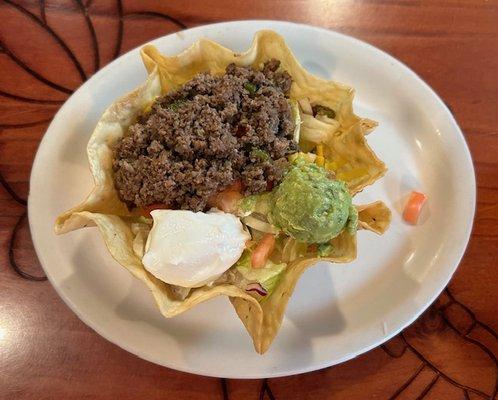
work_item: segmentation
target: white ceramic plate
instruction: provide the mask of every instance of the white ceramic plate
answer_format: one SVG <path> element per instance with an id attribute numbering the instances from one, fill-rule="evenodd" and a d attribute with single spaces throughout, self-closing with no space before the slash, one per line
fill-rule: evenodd
<path id="1" fill-rule="evenodd" d="M 237 378 L 273 377 L 311 371 L 348 360 L 384 342 L 413 321 L 439 294 L 452 276 L 464 252 L 471 230 L 475 205 L 475 179 L 470 154 L 458 125 L 442 101 L 416 74 L 391 56 L 361 41 L 320 28 L 283 22 L 259 21 L 240 21 L 203 26 L 160 38 L 151 42 L 166 54 L 176 54 L 201 37 L 208 37 L 236 51 L 246 50 L 257 30 L 270 28 L 283 35 L 303 65 L 317 75 L 349 84 L 356 88 L 355 110 L 359 115 L 377 120 L 381 125 L 367 138 L 370 144 L 389 169 L 387 175 L 355 198 L 356 204 L 380 199 L 393 209 L 393 223 L 384 237 L 363 231 L 358 234 L 358 259 L 347 265 L 318 264 L 303 275 L 289 304 L 281 330 L 269 351 L 263 356 L 256 354 L 249 337 L 226 298 L 218 298 L 203 304 L 174 319 L 163 319 L 146 287 L 111 258 L 96 228 L 82 230 L 58 237 L 53 234 L 53 223 L 58 214 L 81 201 L 92 187 L 92 179 L 88 168 L 85 147 L 97 120 L 109 104 L 144 81 L 146 74 L 136 48 L 102 69 L 73 94 L 56 115 L 41 143 L 33 168 L 29 201 L 30 226 L 37 254 L 53 286 L 68 305 L 84 322 L 110 341 L 142 358 L 175 369 L 204 375 Z M 429 195 L 429 215 L 421 226 L 405 226 L 400 217 L 400 208 L 405 197 L 413 188 Z"/>

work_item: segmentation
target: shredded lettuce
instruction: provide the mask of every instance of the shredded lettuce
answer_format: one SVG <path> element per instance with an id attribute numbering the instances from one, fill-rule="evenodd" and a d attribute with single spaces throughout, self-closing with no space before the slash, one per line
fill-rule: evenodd
<path id="1" fill-rule="evenodd" d="M 251 251 L 246 249 L 235 265 L 236 270 L 241 274 L 244 279 L 250 282 L 258 282 L 270 294 L 276 286 L 279 280 L 280 275 L 287 265 L 286 263 L 275 264 L 270 260 L 268 260 L 264 268 L 252 268 L 251 263 Z"/>
<path id="2" fill-rule="evenodd" d="M 153 221 L 153 219 L 152 218 L 148 218 L 143 216 L 141 216 L 138 218 L 138 222 L 150 225 L 152 225 Z"/>
<path id="3" fill-rule="evenodd" d="M 309 142 L 313 144 L 326 143 L 332 138 L 334 134 L 340 126 L 339 122 L 328 117 L 327 122 L 322 121 L 310 115 L 304 114 L 302 116 L 302 123 L 300 133 L 300 137 L 301 141 Z"/>
<path id="4" fill-rule="evenodd" d="M 294 120 L 295 125 L 294 132 L 294 136 L 293 138 L 296 143 L 299 143 L 300 139 L 301 120 L 301 116 L 299 110 L 299 105 L 297 101 L 292 99 L 290 100 L 289 100 L 291 108 L 292 119 Z"/>
<path id="5" fill-rule="evenodd" d="M 241 219 L 244 224 L 249 227 L 261 232 L 267 233 L 276 234 L 280 231 L 278 229 L 269 223 L 262 220 L 258 218 L 253 215 L 249 215 L 249 216 L 244 217 Z"/>
<path id="6" fill-rule="evenodd" d="M 300 108 L 304 114 L 313 115 L 313 111 L 309 98 L 305 97 L 298 100 L 297 100 L 300 107 Z"/>
<path id="7" fill-rule="evenodd" d="M 269 211 L 270 202 L 271 196 L 271 192 L 265 192 L 265 193 L 254 195 L 248 196 L 241 200 L 238 207 L 241 214 L 245 216 L 249 215 L 252 213 L 258 213 L 263 215 L 267 215 Z"/>
<path id="8" fill-rule="evenodd" d="M 258 200 L 258 196 L 256 195 L 252 195 L 246 197 L 242 199 L 238 205 L 239 213 L 243 215 L 248 215 L 252 213 L 256 207 L 256 204 Z"/>
<path id="9" fill-rule="evenodd" d="M 145 249 L 147 240 L 150 230 L 150 226 L 144 223 L 131 223 L 130 227 L 133 235 L 134 235 L 132 246 L 134 253 L 141 259 L 145 253 Z"/>

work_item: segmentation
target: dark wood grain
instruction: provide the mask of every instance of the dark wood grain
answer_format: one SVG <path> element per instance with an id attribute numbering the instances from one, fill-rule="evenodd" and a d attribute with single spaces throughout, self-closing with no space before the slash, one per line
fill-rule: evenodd
<path id="1" fill-rule="evenodd" d="M 263 1 L 124 1 L 114 0 L 20 1 L 0 0 L 0 216 L 0 399 L 62 399 L 77 398 L 112 399 L 284 399 L 494 399 L 498 389 L 498 272 L 498 1 L 373 1 Z M 358 37 L 390 53 L 411 67 L 436 90 L 451 109 L 463 129 L 474 159 L 478 186 L 478 202 L 474 229 L 467 252 L 449 287 L 438 300 L 417 322 L 386 344 L 344 364 L 305 375 L 261 381 L 220 380 L 184 374 L 145 362 L 107 342 L 84 325 L 60 300 L 48 282 L 31 280 L 43 276 L 31 244 L 25 206 L 31 164 L 39 142 L 48 123 L 64 100 L 88 77 L 118 55 L 149 39 L 187 27 L 232 19 L 282 19 L 318 25 Z M 12 268 L 12 264 L 22 271 L 21 275 Z"/>

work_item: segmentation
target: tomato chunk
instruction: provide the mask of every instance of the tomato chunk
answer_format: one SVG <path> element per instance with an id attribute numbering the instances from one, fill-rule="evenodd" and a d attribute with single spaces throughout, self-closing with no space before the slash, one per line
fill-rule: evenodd
<path id="1" fill-rule="evenodd" d="M 209 206 L 217 208 L 225 212 L 229 212 L 230 213 L 236 211 L 238 201 L 243 198 L 242 191 L 242 184 L 240 180 L 237 180 L 222 191 L 214 195 L 209 199 L 208 204 Z"/>
<path id="2" fill-rule="evenodd" d="M 273 251 L 275 246 L 275 235 L 267 233 L 260 240 L 253 251 L 251 257 L 251 264 L 252 268 L 263 268 L 266 264 L 269 257 Z"/>
<path id="3" fill-rule="evenodd" d="M 151 216 L 151 211 L 158 209 L 167 209 L 171 208 L 167 205 L 162 203 L 155 203 L 145 206 L 141 207 L 141 209 L 140 213 L 142 216 L 150 218 Z"/>
<path id="4" fill-rule="evenodd" d="M 417 225 L 423 207 L 427 200 L 427 196 L 424 194 L 419 192 L 413 191 L 410 196 L 405 206 L 403 214 L 403 219 L 408 223 L 413 225 Z"/>

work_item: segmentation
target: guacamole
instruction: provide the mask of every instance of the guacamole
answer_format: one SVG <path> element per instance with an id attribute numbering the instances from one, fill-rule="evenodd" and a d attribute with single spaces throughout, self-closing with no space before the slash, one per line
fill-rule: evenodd
<path id="1" fill-rule="evenodd" d="M 313 163 L 309 163 L 298 157 L 281 183 L 272 193 L 268 217 L 271 223 L 299 241 L 310 243 L 325 243 L 338 235 L 347 226 L 349 233 L 355 233 L 357 223 L 357 214 L 350 195 L 344 182 L 329 178 L 327 170 Z"/>

